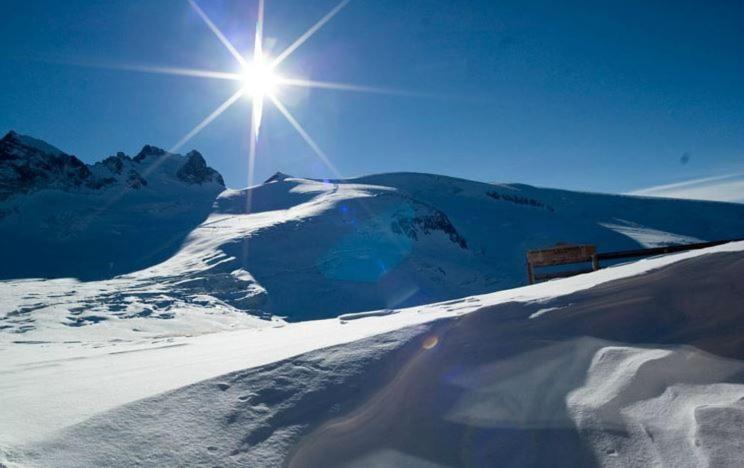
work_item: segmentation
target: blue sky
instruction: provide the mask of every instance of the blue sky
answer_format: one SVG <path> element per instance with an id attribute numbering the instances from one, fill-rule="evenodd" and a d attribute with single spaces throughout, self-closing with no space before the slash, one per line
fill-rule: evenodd
<path id="1" fill-rule="evenodd" d="M 394 88 L 435 95 L 431 97 L 390 96 L 322 90 L 282 89 L 280 97 L 344 176 L 396 171 L 432 172 L 485 181 L 521 182 L 535 185 L 608 192 L 650 190 L 680 192 L 690 180 L 698 198 L 701 184 L 714 199 L 718 180 L 726 184 L 726 199 L 735 199 L 744 175 L 744 2 L 676 1 L 579 2 L 463 0 L 354 0 L 282 64 L 281 73 L 305 78 Z M 133 155 L 146 143 L 169 148 L 236 90 L 233 82 L 141 73 L 114 68 L 124 64 L 236 70 L 236 63 L 185 0 L 5 1 L 0 39 L 0 131 L 14 130 L 46 140 L 90 163 L 121 150 Z M 246 185 L 250 102 L 243 98 L 184 146 L 200 150 L 233 188 Z M 332 175 L 278 111 L 267 105 L 258 148 L 256 179 L 261 180 L 277 170 L 300 176 L 327 177 Z M 338 3 L 332 0 L 266 0 L 265 47 L 277 54 Z M 240 51 L 252 50 L 256 1 L 201 0 L 199 4 Z"/>

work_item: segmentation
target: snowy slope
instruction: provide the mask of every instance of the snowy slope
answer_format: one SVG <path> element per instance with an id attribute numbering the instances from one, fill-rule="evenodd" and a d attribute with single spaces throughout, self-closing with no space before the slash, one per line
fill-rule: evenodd
<path id="1" fill-rule="evenodd" d="M 525 281 L 524 262 L 526 250 L 559 242 L 594 242 L 604 251 L 689 241 L 723 239 L 744 235 L 744 206 L 663 200 L 567 192 L 523 186 L 495 185 L 424 174 L 385 174 L 348 180 L 320 182 L 281 176 L 265 185 L 250 190 L 221 195 L 215 212 L 234 214 L 243 210 L 249 196 L 256 211 L 290 208 L 289 213 L 312 207 L 310 215 L 301 215 L 255 232 L 249 239 L 222 248 L 235 260 L 234 265 L 247 269 L 267 292 L 268 301 L 262 309 L 294 320 L 325 317 L 345 312 L 413 305 L 518 286 Z"/>
<path id="2" fill-rule="evenodd" d="M 173 156 L 148 145 L 133 159 L 121 153 L 86 168 L 80 180 L 67 178 L 57 168 L 71 165 L 46 164 L 65 153 L 11 133 L 0 147 L 2 174 L 27 164 L 40 174 L 33 185 L 15 185 L 15 191 L 0 203 L 0 253 L 4 260 L 0 270 L 0 341 L 75 341 L 79 336 L 133 340 L 155 336 L 189 334 L 273 324 L 262 319 L 284 317 L 290 321 L 324 318 L 347 313 L 424 304 L 523 285 L 525 250 L 565 242 L 592 242 L 604 251 L 681 242 L 744 237 L 744 205 L 581 193 L 517 185 L 489 184 L 427 174 L 393 173 L 344 180 L 316 181 L 278 174 L 265 183 L 245 190 L 223 190 L 221 179 L 196 152 Z"/>
<path id="3" fill-rule="evenodd" d="M 744 433 L 744 377 L 740 278 L 744 275 L 744 242 L 643 261 L 558 281 L 383 314 L 289 324 L 281 328 L 242 331 L 154 342 L 146 346 L 118 343 L 94 350 L 69 344 L 17 345 L 7 350 L 0 369 L 4 377 L 0 383 L 4 404 L 0 409 L 0 463 L 39 466 L 416 466 L 555 466 L 557 461 L 566 466 L 740 466 Z"/>

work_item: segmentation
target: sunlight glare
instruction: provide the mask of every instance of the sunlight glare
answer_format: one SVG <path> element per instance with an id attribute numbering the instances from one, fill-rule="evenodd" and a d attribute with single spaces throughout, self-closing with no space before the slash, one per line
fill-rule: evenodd
<path id="1" fill-rule="evenodd" d="M 243 91 L 251 97 L 260 99 L 268 95 L 275 93 L 281 80 L 270 65 L 262 60 L 257 60 L 245 67 L 241 75 L 241 80 Z"/>

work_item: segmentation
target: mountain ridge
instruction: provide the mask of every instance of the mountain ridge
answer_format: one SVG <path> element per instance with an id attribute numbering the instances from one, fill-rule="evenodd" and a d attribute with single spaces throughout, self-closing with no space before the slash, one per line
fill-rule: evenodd
<path id="1" fill-rule="evenodd" d="M 138 190 L 148 185 L 151 174 L 157 171 L 166 159 L 176 160 L 177 167 L 174 175 L 175 180 L 187 185 L 200 185 L 211 184 L 224 188 L 224 180 L 218 172 L 207 165 L 202 155 L 194 150 L 185 155 L 173 154 L 155 146 L 144 145 L 138 154 L 132 157 L 120 152 L 92 164 L 86 164 L 75 156 L 67 153 L 43 141 L 11 130 L 0 141 L 0 200 L 6 199 L 15 195 L 49 189 L 68 191 L 81 189 L 100 190 L 115 188 Z"/>
<path id="2" fill-rule="evenodd" d="M 119 154 L 91 166 L 95 174 L 112 174 L 121 190 L 36 190 L 0 201 L 0 259 L 0 290 L 30 291 L 5 308 L 6 326 L 15 332 L 85 326 L 113 329 L 127 337 L 132 331 L 127 324 L 136 319 L 138 330 L 163 330 L 162 319 L 192 326 L 195 333 L 262 319 L 301 321 L 371 310 L 412 306 L 515 287 L 525 283 L 525 251 L 561 243 L 595 243 L 601 252 L 743 237 L 744 231 L 744 205 L 565 191 L 518 184 L 490 184 L 434 174 L 390 173 L 335 180 L 314 180 L 277 172 L 263 184 L 239 190 L 225 189 L 219 183 L 191 184 L 177 178 L 198 178 L 208 167 L 199 153 L 164 158 L 165 151 L 148 145 L 134 157 Z M 127 186 L 128 167 L 151 167 L 150 162 L 161 162 L 152 172 L 138 172 L 148 184 L 133 190 Z M 32 290 L 63 298 L 54 303 L 40 302 Z"/>

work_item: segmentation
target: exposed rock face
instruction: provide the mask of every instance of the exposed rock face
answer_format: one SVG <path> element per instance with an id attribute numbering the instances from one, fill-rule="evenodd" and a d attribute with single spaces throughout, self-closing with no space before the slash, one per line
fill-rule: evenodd
<path id="1" fill-rule="evenodd" d="M 141 162 L 147 158 L 151 156 L 157 157 L 166 155 L 167 154 L 165 150 L 149 145 L 145 145 L 139 153 L 132 159 L 136 162 Z"/>
<path id="2" fill-rule="evenodd" d="M 55 188 L 65 190 L 80 187 L 95 188 L 96 182 L 88 166 L 74 156 L 65 153 L 41 141 L 20 135 L 11 131 L 0 140 L 0 201 L 16 193 L 25 193 L 46 188 Z"/>
<path id="3" fill-rule="evenodd" d="M 118 152 L 115 156 L 111 156 L 103 160 L 101 164 L 110 170 L 113 174 L 121 174 L 124 167 L 124 161 L 132 161 L 128 156 L 121 152 Z"/>
<path id="4" fill-rule="evenodd" d="M 138 189 L 147 185 L 148 183 L 138 172 L 134 170 L 130 170 L 127 177 L 126 182 L 127 182 L 127 186 L 133 189 Z"/>
<path id="5" fill-rule="evenodd" d="M 467 240 L 458 232 L 444 213 L 434 208 L 423 209 L 418 208 L 413 216 L 397 215 L 391 223 L 391 230 L 396 233 L 405 235 L 413 240 L 418 240 L 419 235 L 428 235 L 434 232 L 439 231 L 447 235 L 450 241 L 456 244 L 463 249 L 468 249 Z"/>
<path id="6" fill-rule="evenodd" d="M 191 151 L 186 156 L 186 161 L 177 172 L 177 175 L 180 180 L 189 184 L 198 184 L 200 185 L 204 183 L 215 182 L 224 187 L 224 181 L 221 175 L 212 168 L 208 167 L 202 155 L 196 151 Z"/>
<path id="7" fill-rule="evenodd" d="M 162 149 L 146 144 L 134 158 L 120 152 L 92 165 L 87 165 L 77 158 L 39 140 L 11 131 L 0 140 L 0 201 L 15 195 L 47 189 L 67 191 L 84 190 L 104 190 L 117 186 L 127 190 L 138 190 L 148 186 L 157 189 L 159 185 L 151 182 L 171 178 L 188 186 L 212 184 L 217 192 L 224 187 L 223 177 L 208 165 L 200 153 L 193 151 L 184 156 L 167 152 Z"/>
<path id="8" fill-rule="evenodd" d="M 554 210 L 551 206 L 547 205 L 540 201 L 532 198 L 511 194 L 500 193 L 495 191 L 490 191 L 485 194 L 494 199 L 508 202 L 521 205 L 525 205 L 534 207 L 547 209 L 549 211 L 553 212 Z"/>

